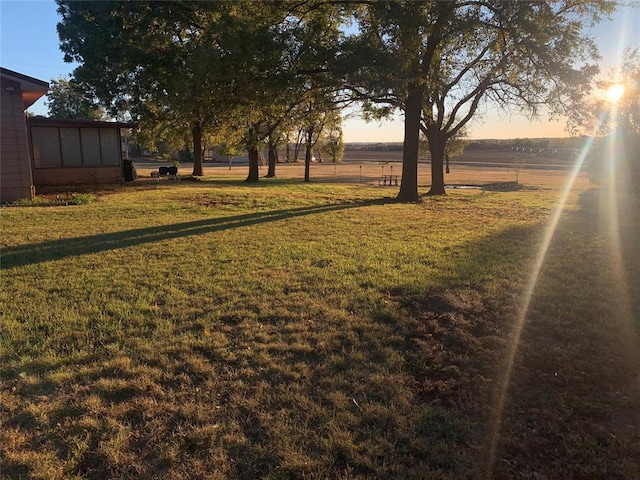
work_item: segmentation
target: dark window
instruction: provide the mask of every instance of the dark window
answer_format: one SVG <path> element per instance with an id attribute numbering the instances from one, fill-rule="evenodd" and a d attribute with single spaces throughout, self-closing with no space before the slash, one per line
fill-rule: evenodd
<path id="1" fill-rule="evenodd" d="M 121 158 L 120 146 L 118 131 L 114 128 L 40 127 L 33 126 L 31 130 L 33 147 L 34 167 L 40 168 L 120 166 Z"/>
<path id="2" fill-rule="evenodd" d="M 101 157 L 99 128 L 81 128 L 81 139 L 83 162 L 83 166 L 99 166 L 102 164 Z"/>
<path id="3" fill-rule="evenodd" d="M 37 167 L 62 167 L 58 128 L 32 127 L 32 133 L 34 164 Z"/>
<path id="4" fill-rule="evenodd" d="M 62 163 L 64 167 L 82 167 L 82 156 L 79 129 L 77 128 L 59 128 L 62 151 Z"/>
<path id="5" fill-rule="evenodd" d="M 118 139 L 117 131 L 114 129 L 100 128 L 100 135 L 102 158 L 102 165 L 117 166 L 120 164 L 120 145 Z"/>

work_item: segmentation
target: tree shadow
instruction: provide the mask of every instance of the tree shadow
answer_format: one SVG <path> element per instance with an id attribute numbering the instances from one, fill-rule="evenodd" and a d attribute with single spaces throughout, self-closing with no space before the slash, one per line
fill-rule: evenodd
<path id="1" fill-rule="evenodd" d="M 326 213 L 353 208 L 393 203 L 392 199 L 385 198 L 381 199 L 360 201 L 276 210 L 186 222 L 87 236 L 54 240 L 5 248 L 0 251 L 1 262 L 0 269 L 4 270 L 72 257 L 167 240 L 177 238 L 191 236 L 305 216 Z"/>
<path id="2" fill-rule="evenodd" d="M 523 272 L 544 226 L 538 224 L 515 227 L 447 249 L 447 261 L 434 264 L 443 274 L 428 290 L 416 281 L 378 292 L 385 301 L 371 306 L 370 297 L 362 298 L 364 322 L 354 320 L 328 338 L 320 336 L 329 324 L 307 334 L 284 326 L 299 319 L 295 312 L 263 313 L 253 323 L 277 333 L 283 346 L 269 350 L 269 355 L 310 374 L 311 382 L 292 377 L 289 369 L 267 368 L 265 357 L 252 353 L 225 355 L 225 348 L 208 341 L 179 353 L 168 369 L 169 378 L 187 377 L 195 385 L 202 385 L 202 370 L 185 368 L 181 356 L 196 354 L 212 364 L 227 365 L 242 360 L 245 370 L 243 394 L 231 402 L 240 435 L 224 445 L 233 477 L 253 478 L 270 476 L 354 478 L 479 478 L 486 452 L 482 447 L 490 408 L 518 299 Z M 593 273 L 586 258 L 577 271 L 557 265 L 557 288 L 546 287 L 548 292 L 559 297 L 538 298 L 536 318 L 526 325 L 502 435 L 495 478 L 588 478 L 583 467 L 591 465 L 593 478 L 605 477 L 604 469 L 618 468 L 620 441 L 605 436 L 596 416 L 609 411 L 611 396 L 602 396 L 619 365 L 589 323 L 596 319 L 577 316 L 564 306 L 579 307 L 579 301 L 561 289 L 573 276 L 586 277 Z M 392 199 L 269 211 L 41 243 L 3 250 L 3 269 L 128 246 L 369 205 L 393 203 Z M 592 241 L 599 222 L 596 198 L 584 195 L 582 210 L 565 214 L 551 265 L 567 256 L 567 249 Z M 147 435 L 148 423 L 142 417 L 133 424 L 151 448 L 134 451 L 161 477 L 171 468 L 168 464 L 153 464 L 165 441 Z M 205 435 L 189 431 L 179 458 L 184 463 L 207 452 L 208 441 Z M 213 317 L 208 327 L 228 328 L 240 339 L 244 327 L 237 318 Z M 293 450 L 276 449 L 282 431 L 288 434 L 306 463 L 284 456 Z M 404 403 L 388 378 L 405 376 L 412 400 Z M 269 394 L 261 417 L 251 401 L 260 383 Z M 307 439 L 293 435 L 298 427 L 303 434 L 316 428 L 318 438 Z M 597 292 L 589 292 L 580 311 L 588 312 Z M 296 342 L 315 346 L 307 350 L 291 351 Z M 288 425 L 267 410 L 287 413 Z M 188 406 L 193 393 L 187 391 L 179 396 Z M 193 411 L 173 408 L 192 421 Z M 157 422 L 170 423 L 157 409 Z M 329 443 L 319 438 L 329 432 L 334 436 Z M 107 470 L 109 459 L 95 459 Z M 163 387 L 176 393 L 179 387 L 168 384 Z M 193 323 L 194 334 L 205 326 Z M 129 395 L 129 390 L 116 391 L 117 396 Z M 315 399 L 315 403 L 301 403 L 298 399 Z M 498 276 L 500 288 L 489 283 Z M 263 332 L 265 345 L 273 338 Z M 17 474 L 19 465 L 9 470 Z"/>
<path id="3" fill-rule="evenodd" d="M 520 340 L 508 392 L 508 403 L 504 411 L 492 478 L 513 478 L 517 476 L 548 478 L 634 478 L 640 464 L 640 438 L 633 431 L 640 423 L 640 405 L 637 387 L 640 346 L 638 342 L 638 297 L 640 282 L 636 269 L 628 267 L 638 264 L 640 258 L 638 216 L 638 198 L 630 195 L 611 194 L 602 189 L 594 188 L 581 193 L 578 202 L 579 210 L 565 212 L 559 223 L 539 277 Z M 618 262 L 609 244 L 613 237 L 619 239 Z M 612 224 L 610 216 L 617 216 Z"/>
<path id="4" fill-rule="evenodd" d="M 520 340 L 509 387 L 492 478 L 513 478 L 520 475 L 544 478 L 600 478 L 611 474 L 611 478 L 625 478 L 640 465 L 638 438 L 631 430 L 640 420 L 637 384 L 640 349 L 638 342 L 640 277 L 636 268 L 640 256 L 638 196 L 624 195 L 616 199 L 621 262 L 626 267 L 624 285 L 612 286 L 606 269 L 612 269 L 610 254 L 602 243 L 611 213 L 606 191 L 591 189 L 580 194 L 577 210 L 564 212 L 543 268 Z M 488 443 L 497 395 L 505 379 L 503 370 L 512 328 L 521 305 L 518 297 L 526 282 L 527 251 L 534 251 L 543 228 L 542 224 L 514 228 L 454 248 L 448 253 L 457 260 L 451 276 L 423 291 L 410 284 L 386 293 L 396 311 L 385 310 L 376 315 L 376 321 L 389 323 L 404 341 L 395 348 L 403 353 L 404 363 L 412 379 L 416 399 L 438 409 L 451 423 L 443 433 L 431 426 L 423 436 L 429 444 L 428 464 L 453 461 L 453 466 L 444 467 L 456 477 L 469 469 L 472 478 L 483 478 L 480 469 L 488 454 Z M 483 267 L 506 277 L 500 287 L 492 286 L 476 275 Z M 622 286 L 627 286 L 631 312 L 624 312 L 619 303 L 626 295 L 615 292 Z M 447 445 L 446 454 L 439 454 L 434 445 Z M 624 325 L 623 316 L 635 319 L 635 325 Z"/>

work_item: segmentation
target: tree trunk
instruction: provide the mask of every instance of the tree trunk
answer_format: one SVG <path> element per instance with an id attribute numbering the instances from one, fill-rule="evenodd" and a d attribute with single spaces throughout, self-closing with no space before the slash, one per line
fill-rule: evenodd
<path id="1" fill-rule="evenodd" d="M 192 176 L 203 176 L 202 149 L 202 128 L 199 122 L 194 122 L 192 125 L 193 151 L 193 169 Z"/>
<path id="2" fill-rule="evenodd" d="M 447 153 L 445 156 L 446 165 L 446 169 L 445 173 L 449 174 L 450 172 L 449 160 L 449 156 Z"/>
<path id="3" fill-rule="evenodd" d="M 297 139 L 294 148 L 294 162 L 298 161 L 299 150 L 301 145 L 302 139 L 303 131 L 301 128 L 298 132 Z"/>
<path id="4" fill-rule="evenodd" d="M 432 185 L 427 195 L 445 195 L 444 167 L 444 163 L 446 140 L 436 133 L 428 136 L 428 140 L 431 157 L 431 169 Z"/>
<path id="5" fill-rule="evenodd" d="M 269 137 L 268 148 L 268 171 L 266 177 L 268 178 L 272 178 L 276 176 L 277 151 L 277 147 L 272 141 Z"/>
<path id="6" fill-rule="evenodd" d="M 304 182 L 310 182 L 310 167 L 312 151 L 312 146 L 313 128 L 310 128 L 307 132 L 307 138 L 305 156 L 305 165 Z"/>
<path id="7" fill-rule="evenodd" d="M 405 202 L 419 201 L 418 188 L 418 162 L 419 140 L 420 123 L 422 108 L 422 104 L 424 93 L 424 87 L 418 87 L 414 86 L 410 92 L 406 102 L 405 111 L 403 152 L 402 177 L 400 190 L 396 199 Z"/>
<path id="8" fill-rule="evenodd" d="M 247 178 L 245 181 L 248 183 L 258 183 L 259 179 L 259 156 L 257 147 L 258 146 L 254 145 L 249 148 L 248 154 L 249 166 L 249 173 Z"/>

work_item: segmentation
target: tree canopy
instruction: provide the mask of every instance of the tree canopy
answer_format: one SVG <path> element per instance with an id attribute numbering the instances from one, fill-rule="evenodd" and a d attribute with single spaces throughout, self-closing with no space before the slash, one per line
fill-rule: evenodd
<path id="1" fill-rule="evenodd" d="M 414 1 L 374 2 L 353 12 L 359 29 L 348 39 L 356 67 L 350 73 L 350 85 L 355 94 L 364 99 L 366 108 L 383 115 L 397 109 L 404 111 L 405 125 L 402 186 L 398 198 L 405 200 L 417 200 L 417 158 L 419 131 L 424 133 L 429 143 L 432 173 L 431 194 L 444 194 L 443 160 L 447 143 L 489 104 L 535 116 L 545 107 L 557 114 L 572 106 L 587 91 L 597 68 L 587 62 L 597 57 L 596 45 L 584 32 L 585 25 L 598 20 L 613 9 L 612 2 L 594 1 L 524 1 L 514 2 L 475 0 L 412 2 Z"/>
<path id="2" fill-rule="evenodd" d="M 48 108 L 49 117 L 65 119 L 105 120 L 106 113 L 87 92 L 83 90 L 79 84 L 67 78 L 62 77 L 51 80 L 46 104 Z"/>
<path id="3" fill-rule="evenodd" d="M 544 111 L 560 114 L 586 95 L 597 67 L 592 63 L 598 52 L 584 28 L 612 11 L 615 3 L 603 0 L 562 0 L 506 2 L 501 0 L 411 1 L 328 1 L 316 0 L 260 2 L 247 0 L 230 2 L 136 2 L 124 1 L 80 2 L 57 0 L 62 20 L 57 28 L 66 60 L 80 62 L 73 77 L 113 111 L 124 109 L 155 122 L 165 122 L 188 132 L 194 148 L 194 175 L 202 175 L 202 137 L 223 125 L 238 130 L 250 158 L 249 182 L 258 180 L 257 150 L 291 115 L 311 102 L 331 110 L 342 101 L 360 101 L 368 115 L 382 117 L 398 110 L 404 113 L 405 124 L 402 183 L 398 199 L 418 200 L 417 174 L 420 131 L 426 136 L 430 149 L 432 180 L 431 194 L 445 194 L 443 168 L 447 143 L 489 106 L 520 111 L 533 117 Z"/>
<path id="4" fill-rule="evenodd" d="M 251 157 L 248 181 L 257 181 L 257 148 L 286 117 L 293 107 L 305 98 L 311 75 L 319 76 L 329 48 L 336 49 L 337 43 L 326 40 L 336 38 L 338 23 L 331 5 L 307 7 L 306 2 L 261 2 L 247 1 L 221 2 L 132 2 L 124 1 L 80 2 L 57 0 L 62 20 L 57 28 L 66 60 L 81 63 L 73 74 L 78 82 L 89 86 L 93 94 L 113 110 L 128 109 L 134 116 L 188 131 L 193 143 L 194 157 L 194 175 L 202 175 L 202 137 L 213 129 L 232 128 L 238 129 Z"/>

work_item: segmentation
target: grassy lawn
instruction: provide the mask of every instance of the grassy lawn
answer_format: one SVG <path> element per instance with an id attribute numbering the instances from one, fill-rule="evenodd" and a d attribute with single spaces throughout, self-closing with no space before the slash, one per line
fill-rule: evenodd
<path id="1" fill-rule="evenodd" d="M 396 192 L 369 185 L 303 183 L 292 179 L 277 179 L 250 186 L 233 177 L 221 180 L 124 186 L 94 192 L 93 201 L 76 205 L 2 208 L 0 371 L 0 478 L 75 479 L 116 478 L 422 479 L 497 478 L 636 478 L 640 467 L 640 303 L 640 208 L 637 196 L 620 198 L 618 228 L 608 229 L 605 195 L 582 180 L 569 199 L 535 288 L 511 373 L 494 463 L 487 460 L 496 419 L 495 399 L 505 379 L 505 358 L 538 248 L 558 198 L 561 181 L 515 191 L 454 190 L 444 198 L 426 198 L 418 204 L 398 204 L 387 198 Z"/>

